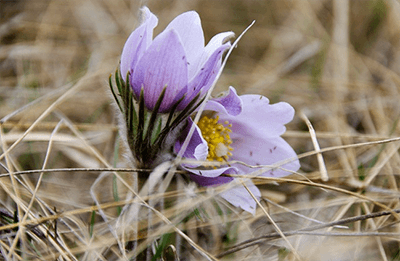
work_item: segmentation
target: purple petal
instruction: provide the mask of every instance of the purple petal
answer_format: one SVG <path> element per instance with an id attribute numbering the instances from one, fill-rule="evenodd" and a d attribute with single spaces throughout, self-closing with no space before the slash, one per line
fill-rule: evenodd
<path id="1" fill-rule="evenodd" d="M 167 112 L 172 106 L 174 101 L 180 98 L 178 95 L 184 95 L 182 89 L 187 88 L 187 69 L 186 58 L 184 50 L 178 36 L 174 30 L 170 30 L 162 33 L 156 37 L 151 45 L 139 61 L 137 66 L 132 76 L 132 87 L 138 98 L 142 87 L 144 90 L 144 98 L 147 109 L 153 110 L 163 88 L 167 85 L 167 87 L 164 99 L 160 107 L 159 112 Z"/>
<path id="2" fill-rule="evenodd" d="M 248 212 L 254 215 L 256 210 L 257 203 L 247 190 L 243 185 L 239 184 L 239 185 L 225 191 L 220 194 L 222 198 L 223 198 L 233 205 L 237 207 L 239 207 Z M 253 184 L 249 181 L 246 185 L 252 193 L 257 199 L 260 199 L 261 195 L 261 194 L 258 188 Z"/>
<path id="3" fill-rule="evenodd" d="M 224 32 L 216 35 L 211 39 L 205 48 L 205 53 L 209 56 L 213 53 L 222 45 L 227 42 L 230 38 L 234 37 L 235 34 L 232 32 Z M 228 43 L 229 45 L 230 48 L 230 43 Z"/>
<path id="4" fill-rule="evenodd" d="M 197 59 L 202 55 L 204 47 L 204 36 L 199 15 L 194 11 L 190 11 L 182 14 L 178 16 L 169 24 L 165 30 L 166 31 L 173 29 L 177 32 L 184 48 L 187 57 L 189 77 L 187 78 L 191 79 L 194 74 L 194 72 L 191 68 Z"/>
<path id="5" fill-rule="evenodd" d="M 298 160 L 295 152 L 287 142 L 282 137 L 250 136 L 245 136 L 232 132 L 231 137 L 234 142 L 230 145 L 234 148 L 232 159 L 241 161 L 253 166 L 260 165 L 270 165 L 293 158 L 295 160 L 280 166 L 278 166 L 292 171 L 296 171 L 300 168 L 300 164 Z M 273 169 L 262 174 L 263 176 L 278 177 L 283 177 L 292 173 L 278 169 Z M 233 165 L 245 173 L 254 172 L 256 169 L 247 167 L 239 164 Z"/>
<path id="6" fill-rule="evenodd" d="M 195 125 L 195 130 L 183 155 L 184 158 L 192 159 L 196 159 L 197 160 L 202 161 L 206 160 L 208 153 L 208 148 L 207 143 L 204 139 L 201 134 L 201 132 L 197 125 Z M 187 126 L 184 128 L 180 137 L 175 144 L 174 149 L 175 153 L 178 153 L 180 150 L 187 137 L 191 127 L 193 126 L 193 121 L 189 118 L 187 121 Z"/>
<path id="7" fill-rule="evenodd" d="M 142 11 L 142 22 L 140 26 L 131 33 L 126 42 L 123 49 L 121 56 L 121 62 L 120 66 L 122 78 L 126 81 L 126 76 L 129 71 L 134 68 L 137 62 L 140 58 L 147 48 L 151 43 L 153 35 L 153 30 L 156 26 L 158 24 L 158 20 L 156 16 L 150 12 L 150 11 L 147 7 L 143 7 L 141 11 Z"/>
<path id="8" fill-rule="evenodd" d="M 190 174 L 190 178 L 194 181 L 201 186 L 205 187 L 212 186 L 217 186 L 225 184 L 230 182 L 234 179 L 231 177 L 208 177 L 192 174 Z"/>
<path id="9" fill-rule="evenodd" d="M 216 35 L 212 38 L 204 49 L 205 50 L 201 52 L 201 54 L 195 62 L 191 64 L 191 68 L 189 69 L 193 72 L 188 74 L 193 76 L 203 67 L 205 63 L 214 52 L 224 44 L 228 44 L 228 48 L 231 47 L 230 43 L 226 41 L 235 35 L 234 34 L 233 32 L 224 32 Z M 191 79 L 189 76 L 189 80 Z"/>
<path id="10" fill-rule="evenodd" d="M 204 64 L 204 66 L 198 70 L 196 75 L 190 80 L 191 84 L 191 91 L 198 90 L 208 84 L 211 85 L 215 77 L 218 72 L 221 65 L 222 56 L 225 50 L 229 48 L 229 44 L 226 44 L 219 47 L 208 59 Z"/>
<path id="11" fill-rule="evenodd" d="M 193 80 L 190 81 L 188 85 L 188 93 L 184 101 L 183 100 L 177 109 L 183 109 L 200 91 L 204 95 L 208 90 L 211 86 L 214 81 L 221 66 L 221 58 L 224 50 L 228 48 L 228 45 L 223 45 L 213 53 L 204 66 L 198 73 Z"/>
<path id="12" fill-rule="evenodd" d="M 287 103 L 281 102 L 271 105 L 266 97 L 259 95 L 244 95 L 239 97 L 241 98 L 243 103 L 242 111 L 238 116 L 224 115 L 220 115 L 221 122 L 222 121 L 228 120 L 232 125 L 232 131 L 245 136 L 254 137 L 277 137 L 284 133 L 286 129 L 284 125 L 292 120 L 294 115 L 294 108 Z"/>
<path id="13" fill-rule="evenodd" d="M 230 86 L 229 91 L 226 95 L 209 100 L 206 105 L 204 110 L 209 110 L 218 112 L 220 114 L 229 114 L 232 116 L 236 116 L 241 113 L 242 109 L 242 102 L 241 98 L 237 95 L 235 88 L 231 87 Z"/>

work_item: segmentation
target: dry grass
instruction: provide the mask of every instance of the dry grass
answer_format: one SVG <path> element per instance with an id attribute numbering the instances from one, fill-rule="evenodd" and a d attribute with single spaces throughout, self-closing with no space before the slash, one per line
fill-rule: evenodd
<path id="1" fill-rule="evenodd" d="M 178 256 L 182 260 L 400 260 L 399 202 L 400 146 L 399 136 L 400 96 L 400 3 L 395 0 L 348 1 L 344 0 L 250 1 L 245 0 L 141 1 L 108 0 L 78 1 L 33 0 L 33 1 L 0 1 L 0 175 L 0 223 L 0 259 L 11 260 L 141 260 L 149 250 L 148 245 L 157 242 L 166 259 Z M 181 172 L 163 175 L 170 165 L 162 165 L 151 174 L 139 175 L 139 187 L 119 141 L 115 113 L 108 90 L 107 78 L 116 68 L 124 42 L 137 23 L 138 9 L 145 4 L 159 17 L 158 34 L 172 18 L 184 11 L 195 10 L 200 13 L 207 41 L 218 32 L 232 30 L 238 35 L 255 19 L 255 24 L 243 38 L 233 53 L 216 87 L 216 93 L 233 84 L 240 94 L 252 93 L 263 94 L 273 102 L 286 101 L 295 107 L 297 113 L 284 136 L 300 155 L 302 169 L 285 179 L 261 179 L 252 177 L 262 191 L 263 199 L 255 216 L 233 208 L 215 195 L 226 187 L 207 190 L 186 183 Z M 106 171 L 115 166 L 123 169 Z M 36 172 L 20 173 L 25 170 L 37 170 Z M 162 246 L 162 234 L 166 244 Z"/>

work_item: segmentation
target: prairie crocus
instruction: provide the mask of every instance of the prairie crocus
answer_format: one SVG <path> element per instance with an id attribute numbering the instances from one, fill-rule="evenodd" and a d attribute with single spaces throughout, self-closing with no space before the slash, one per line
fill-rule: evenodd
<path id="1" fill-rule="evenodd" d="M 275 177 L 281 177 L 291 174 L 285 170 L 296 171 L 300 168 L 299 162 L 296 158 L 296 154 L 291 147 L 281 136 L 286 130 L 285 125 L 293 119 L 294 110 L 288 103 L 282 102 L 271 105 L 266 97 L 259 95 L 248 95 L 238 96 L 234 88 L 230 87 L 229 91 L 226 95 L 208 101 L 200 119 L 185 151 L 183 157 L 202 161 L 206 160 L 223 162 L 232 161 L 240 161 L 252 166 L 263 165 L 271 165 L 289 159 L 295 159 L 290 162 L 284 164 L 276 168 L 267 170 L 260 176 Z M 190 172 L 190 178 L 202 186 L 217 186 L 234 181 L 234 177 L 220 176 L 224 174 L 246 174 L 255 170 L 240 164 L 235 163 L 216 168 L 206 168 L 199 165 L 183 165 L 182 167 Z M 221 193 L 222 197 L 232 204 L 254 214 L 256 207 L 256 203 L 244 186 L 240 184 Z M 194 124 L 192 120 L 188 118 L 188 124 L 181 138 L 175 145 L 175 152 L 180 150 L 190 128 Z M 256 197 L 260 198 L 260 190 L 249 181 L 245 184 Z"/>
<path id="2" fill-rule="evenodd" d="M 232 32 L 226 32 L 215 35 L 204 47 L 204 37 L 199 16 L 196 12 L 192 11 L 181 14 L 172 21 L 163 32 L 153 39 L 153 29 L 158 25 L 158 18 L 145 6 L 142 10 L 142 22 L 138 28 L 131 33 L 126 42 L 122 52 L 120 65 L 115 75 L 116 88 L 113 87 L 113 83 L 110 76 L 110 84 L 112 92 L 123 117 L 123 123 L 121 127 L 122 135 L 132 153 L 137 168 L 153 168 L 162 162 L 171 159 L 174 144 L 187 119 L 204 99 L 206 93 L 214 82 L 221 67 L 222 54 L 232 45 L 226 40 L 234 35 Z"/>
<path id="3" fill-rule="evenodd" d="M 122 52 L 120 69 L 123 80 L 126 81 L 129 72 L 129 84 L 133 90 L 134 95 L 138 100 L 142 89 L 146 108 L 151 111 L 154 109 L 163 90 L 165 87 L 165 94 L 157 112 L 163 113 L 171 111 L 179 101 L 179 105 L 176 110 L 181 110 L 187 107 L 192 100 L 198 95 L 203 96 L 211 86 L 221 66 L 222 53 L 232 45 L 226 40 L 234 35 L 231 31 L 218 34 L 212 38 L 208 44 L 204 47 L 204 37 L 199 16 L 195 11 L 186 12 L 178 16 L 168 25 L 166 29 L 153 40 L 153 30 L 159 21 L 146 6 L 142 10 L 143 20 L 141 24 L 128 38 Z"/>

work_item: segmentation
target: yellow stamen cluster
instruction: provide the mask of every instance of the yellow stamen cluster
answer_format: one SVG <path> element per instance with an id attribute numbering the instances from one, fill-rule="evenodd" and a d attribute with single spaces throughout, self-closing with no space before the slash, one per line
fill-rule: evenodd
<path id="1" fill-rule="evenodd" d="M 207 160 L 213 161 L 215 160 L 221 162 L 228 159 L 232 154 L 233 149 L 230 145 L 232 141 L 229 135 L 232 125 L 227 121 L 223 123 L 228 126 L 218 123 L 219 118 L 218 115 L 215 119 L 203 116 L 198 123 L 198 127 L 200 128 L 203 138 L 207 141 L 209 150 L 208 149 L 208 153 Z"/>

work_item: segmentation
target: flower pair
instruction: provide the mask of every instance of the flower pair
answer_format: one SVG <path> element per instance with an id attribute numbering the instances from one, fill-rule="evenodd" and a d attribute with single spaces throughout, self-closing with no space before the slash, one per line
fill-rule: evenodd
<path id="1" fill-rule="evenodd" d="M 232 182 L 235 178 L 223 174 L 247 174 L 253 169 L 237 163 L 229 165 L 229 161 L 240 161 L 250 165 L 271 165 L 289 159 L 294 160 L 279 167 L 296 172 L 300 166 L 293 149 L 279 136 L 285 132 L 285 124 L 291 121 L 294 115 L 294 109 L 288 104 L 283 102 L 271 105 L 266 97 L 258 95 L 248 95 L 238 96 L 233 86 L 225 95 L 206 101 L 205 96 L 215 80 L 221 65 L 222 55 L 232 45 L 226 40 L 233 36 L 233 32 L 226 32 L 215 35 L 204 47 L 204 38 L 199 15 L 195 12 L 186 12 L 175 18 L 162 33 L 153 39 L 153 30 L 159 21 L 145 6 L 143 10 L 143 22 L 129 37 L 122 52 L 120 69 L 116 74 L 117 91 L 112 87 L 115 99 L 124 116 L 126 135 L 126 139 L 138 166 L 154 168 L 157 164 L 175 155 L 180 151 L 185 140 L 189 139 L 188 145 L 183 152 L 183 158 L 199 161 L 217 161 L 226 163 L 217 168 L 208 168 L 198 164 L 182 164 L 182 168 L 188 171 L 190 178 L 201 186 L 216 186 Z M 240 184 L 221 193 L 222 197 L 232 204 L 254 214 L 256 203 L 244 186 Z M 290 172 L 277 168 L 266 171 L 263 176 L 283 177 Z M 246 181 L 246 185 L 257 199 L 261 197 L 260 191 L 250 181 Z M 193 118 L 202 102 L 206 102 L 199 121 L 195 125 Z M 192 136 L 188 137 L 191 128 L 195 128 Z"/>
<path id="2" fill-rule="evenodd" d="M 204 37 L 199 16 L 196 12 L 187 12 L 175 18 L 162 33 L 153 39 L 153 30 L 158 22 L 156 16 L 146 7 L 142 8 L 143 20 L 141 24 L 129 37 L 123 49 L 120 66 L 115 75 L 115 89 L 110 78 L 111 89 L 124 118 L 122 128 L 126 132 L 124 136 L 128 146 L 132 152 L 133 159 L 138 168 L 153 168 L 164 161 L 172 159 L 174 143 L 185 125 L 187 119 L 203 101 L 207 92 L 214 81 L 221 66 L 222 54 L 232 45 L 226 40 L 234 35 L 232 32 L 226 32 L 215 35 L 204 47 Z"/>

